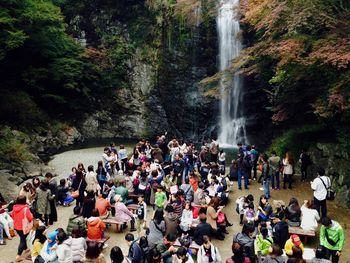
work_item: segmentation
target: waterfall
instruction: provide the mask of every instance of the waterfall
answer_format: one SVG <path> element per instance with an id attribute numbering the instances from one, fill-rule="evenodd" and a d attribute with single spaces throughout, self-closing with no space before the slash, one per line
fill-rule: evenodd
<path id="1" fill-rule="evenodd" d="M 222 76 L 219 83 L 220 87 L 221 102 L 220 103 L 220 114 L 219 135 L 218 140 L 221 146 L 229 145 L 234 146 L 239 142 L 246 144 L 247 142 L 245 123 L 245 119 L 243 115 L 242 100 L 242 83 L 238 72 L 233 75 L 225 72 Z M 242 49 L 241 41 L 239 36 L 240 28 L 238 11 L 239 5 L 239 0 L 220 0 L 220 4 L 217 19 L 217 27 L 219 43 L 219 70 L 223 71 L 229 67 L 232 60 L 239 56 Z"/>

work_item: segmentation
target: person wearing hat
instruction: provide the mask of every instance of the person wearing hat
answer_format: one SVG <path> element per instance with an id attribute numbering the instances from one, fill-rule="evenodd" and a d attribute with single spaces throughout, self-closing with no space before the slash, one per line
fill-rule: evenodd
<path id="1" fill-rule="evenodd" d="M 288 256 L 292 256 L 293 254 L 293 247 L 295 246 L 299 248 L 304 252 L 304 247 L 301 241 L 299 236 L 295 234 L 292 234 L 288 240 L 286 242 L 284 248 L 285 251 Z"/>
<path id="2" fill-rule="evenodd" d="M 115 220 L 119 222 L 125 223 L 125 224 L 130 221 L 131 228 L 130 231 L 136 231 L 135 225 L 135 221 L 133 213 L 128 209 L 122 201 L 122 197 L 120 195 L 116 194 L 114 198 L 115 202 Z"/>
<path id="3" fill-rule="evenodd" d="M 326 217 L 327 215 L 327 206 L 326 201 L 327 193 L 327 189 L 331 187 L 331 181 L 329 177 L 325 175 L 325 170 L 323 167 L 319 167 L 317 172 L 317 176 L 314 180 L 309 183 L 311 183 L 311 187 L 314 192 L 313 191 L 314 199 L 314 204 L 321 218 Z"/>

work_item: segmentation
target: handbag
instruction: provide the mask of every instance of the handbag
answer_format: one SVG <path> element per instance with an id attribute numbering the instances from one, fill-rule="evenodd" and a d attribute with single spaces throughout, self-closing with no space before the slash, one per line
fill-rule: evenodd
<path id="1" fill-rule="evenodd" d="M 77 190 L 72 192 L 71 195 L 74 199 L 77 199 L 79 197 L 80 193 L 81 192 L 79 192 L 82 181 L 82 179 L 80 182 Z"/>
<path id="2" fill-rule="evenodd" d="M 327 191 L 326 199 L 332 201 L 335 199 L 335 194 L 334 189 L 333 191 L 330 187 L 330 180 L 327 176 L 328 181 L 327 179 L 329 187 L 326 187 L 325 183 L 324 182 L 320 176 L 319 178 L 322 182 Z"/>
<path id="3" fill-rule="evenodd" d="M 225 222 L 225 214 L 221 212 L 218 214 L 217 221 L 217 223 L 221 224 Z"/>
<path id="4" fill-rule="evenodd" d="M 24 235 L 28 234 L 33 227 L 33 219 L 30 223 L 29 221 L 26 214 L 28 208 L 26 207 L 24 211 L 24 218 L 22 220 L 22 230 L 24 234 Z"/>

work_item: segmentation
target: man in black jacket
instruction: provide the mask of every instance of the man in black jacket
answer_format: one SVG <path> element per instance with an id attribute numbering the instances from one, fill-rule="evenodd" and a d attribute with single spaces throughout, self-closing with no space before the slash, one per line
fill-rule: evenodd
<path id="1" fill-rule="evenodd" d="M 283 249 L 287 240 L 289 239 L 289 232 L 288 225 L 284 220 L 280 220 L 275 213 L 273 213 L 270 215 L 271 225 L 272 223 L 273 238 L 274 242 L 279 245 L 281 249 Z"/>
<path id="2" fill-rule="evenodd" d="M 132 263 L 144 263 L 145 261 L 142 250 L 140 246 L 135 239 L 133 234 L 129 233 L 127 235 L 126 233 L 125 239 L 129 247 L 128 258 L 131 262 Z"/>
<path id="3" fill-rule="evenodd" d="M 210 224 L 207 223 L 206 220 L 207 219 L 206 214 L 201 213 L 200 215 L 199 213 L 199 218 L 200 222 L 196 228 L 194 234 L 194 240 L 198 245 L 202 245 L 203 243 L 203 236 L 206 235 L 210 237 L 211 239 L 213 232 L 213 230 Z"/>

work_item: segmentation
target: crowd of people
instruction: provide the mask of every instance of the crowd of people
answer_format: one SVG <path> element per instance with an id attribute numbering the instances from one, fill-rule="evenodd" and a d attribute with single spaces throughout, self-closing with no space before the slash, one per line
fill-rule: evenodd
<path id="1" fill-rule="evenodd" d="M 304 230 L 316 230 L 321 221 L 318 247 L 313 262 L 338 262 L 344 246 L 344 232 L 340 224 L 327 216 L 327 203 L 331 182 L 324 169 L 320 167 L 317 176 L 311 183 L 311 187 L 314 191 L 314 197 L 300 204 L 296 198 L 291 198 L 287 206 L 282 200 L 275 200 L 270 205 L 271 191 L 281 189 L 292 188 L 296 165 L 292 154 L 287 151 L 282 159 L 273 151 L 270 156 L 258 152 L 254 145 L 250 146 L 238 145 L 238 156 L 229 165 L 229 171 L 226 172 L 226 154 L 215 139 L 203 143 L 198 151 L 194 143 L 173 139 L 167 140 L 166 135 L 160 135 L 152 146 L 148 140 L 140 140 L 129 154 L 123 144 L 118 147 L 114 144 L 104 148 L 101 158 L 96 167 L 90 164 L 87 168 L 81 163 L 71 169 L 72 173 L 66 178 L 62 178 L 58 181 L 51 173 L 47 173 L 43 179 L 33 178 L 32 182 L 24 184 L 14 205 L 0 199 L 0 245 L 6 245 L 3 234 L 10 240 L 17 234 L 20 240 L 16 258 L 17 263 L 27 259 L 37 263 L 44 262 L 57 263 L 90 262 L 102 263 L 141 262 L 218 262 L 241 263 L 256 262 L 299 263 L 303 262 L 304 245 L 297 234 L 290 233 L 290 227 L 299 227 Z M 225 259 L 221 257 L 220 249 L 212 243 L 212 239 L 225 240 L 229 233 L 226 229 L 232 226 L 226 214 L 233 211 L 223 211 L 229 200 L 229 190 L 236 188 L 233 181 L 237 181 L 238 192 L 247 193 L 236 200 L 237 221 L 242 227 L 242 231 L 233 235 L 232 250 L 232 257 Z M 121 246 L 113 246 L 108 257 L 102 252 L 107 246 L 108 235 L 106 229 L 112 222 L 116 222 L 120 232 L 126 229 L 125 241 L 129 247 L 128 251 L 122 251 Z M 58 221 L 57 205 L 74 207 L 66 229 L 58 228 L 50 233 L 46 228 Z M 307 180 L 307 174 L 311 159 L 304 149 L 299 159 L 303 181 Z M 254 180 L 261 184 L 262 193 L 256 206 L 254 197 L 248 190 Z"/>

